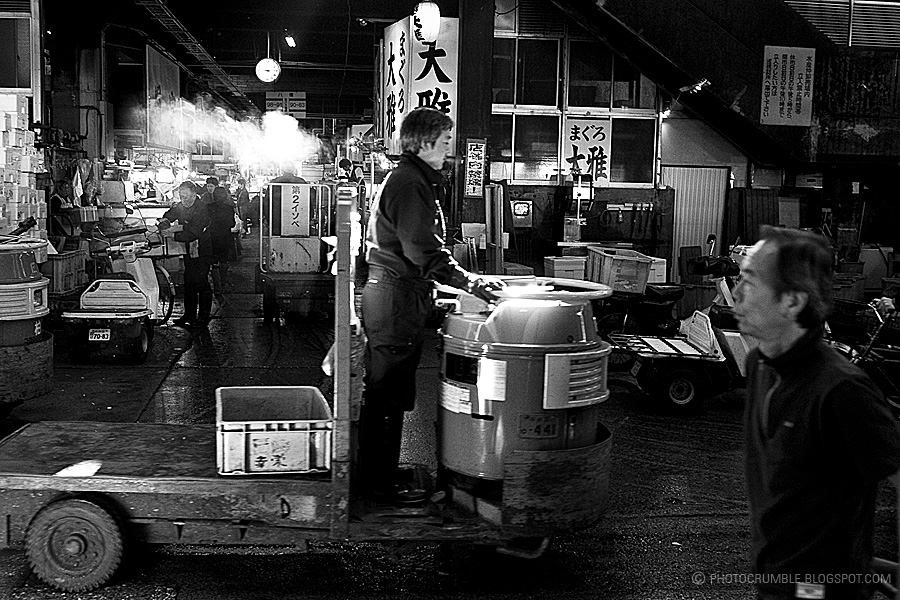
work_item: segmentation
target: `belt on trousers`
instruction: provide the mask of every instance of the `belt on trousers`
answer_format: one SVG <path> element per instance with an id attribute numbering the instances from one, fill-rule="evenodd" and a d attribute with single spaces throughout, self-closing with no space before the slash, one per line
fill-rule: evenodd
<path id="1" fill-rule="evenodd" d="M 374 265 L 369 265 L 369 280 L 375 280 L 384 282 L 411 290 L 427 292 L 431 290 L 433 284 L 431 280 L 417 278 L 399 277 L 383 267 Z"/>

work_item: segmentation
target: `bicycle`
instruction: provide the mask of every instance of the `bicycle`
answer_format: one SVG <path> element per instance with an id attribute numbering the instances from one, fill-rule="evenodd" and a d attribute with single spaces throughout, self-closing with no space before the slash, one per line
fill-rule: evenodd
<path id="1" fill-rule="evenodd" d="M 883 342 L 879 339 L 895 318 L 897 311 L 891 310 L 883 314 L 876 299 L 867 304 L 863 310 L 872 312 L 877 323 L 868 333 L 865 339 L 853 344 L 831 340 L 831 344 L 854 364 L 860 367 L 876 384 L 884 394 L 894 415 L 900 417 L 900 347 Z"/>

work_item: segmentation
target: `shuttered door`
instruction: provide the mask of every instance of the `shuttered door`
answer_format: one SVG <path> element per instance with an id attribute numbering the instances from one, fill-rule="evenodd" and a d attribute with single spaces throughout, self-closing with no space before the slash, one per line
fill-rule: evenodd
<path id="1" fill-rule="evenodd" d="M 702 246 L 704 253 L 708 249 L 705 243 L 708 235 L 712 232 L 718 237 L 717 252 L 721 252 L 722 237 L 721 232 L 725 201 L 729 180 L 729 167 L 690 167 L 662 166 L 662 184 L 675 189 L 673 248 L 671 271 L 673 281 L 680 281 L 678 270 L 678 257 L 682 246 Z"/>

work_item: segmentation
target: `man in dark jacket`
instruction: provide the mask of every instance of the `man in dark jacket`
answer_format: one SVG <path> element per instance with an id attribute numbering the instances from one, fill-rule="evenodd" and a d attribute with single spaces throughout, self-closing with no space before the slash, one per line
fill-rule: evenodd
<path id="1" fill-rule="evenodd" d="M 226 302 L 223 292 L 227 285 L 228 263 L 235 258 L 234 244 L 231 230 L 235 223 L 235 205 L 226 189 L 222 187 L 215 187 L 211 196 L 211 200 L 205 205 L 210 216 L 210 225 L 209 229 L 212 247 L 211 277 L 213 286 L 213 293 L 220 307 L 224 306 Z"/>
<path id="2" fill-rule="evenodd" d="M 900 470 L 900 431 L 882 394 L 862 370 L 850 363 L 823 340 L 824 323 L 832 302 L 832 252 L 825 238 L 812 233 L 764 226 L 761 238 L 742 263 L 742 279 L 735 289 L 735 315 L 741 331 L 760 342 L 747 358 L 748 385 L 745 412 L 745 463 L 752 532 L 752 565 L 756 574 L 760 599 L 816 598 L 861 600 L 869 597 L 867 575 L 873 552 L 873 523 L 878 482 Z"/>
<path id="3" fill-rule="evenodd" d="M 415 398 L 415 375 L 421 355 L 426 318 L 430 312 L 432 281 L 453 285 L 487 300 L 493 300 L 492 291 L 502 287 L 502 281 L 474 276 L 460 267 L 445 247 L 445 224 L 440 202 L 442 178 L 438 171 L 451 151 L 450 138 L 452 120 L 438 109 L 422 108 L 410 112 L 403 121 L 400 132 L 402 155 L 399 166 L 388 175 L 374 203 L 367 231 L 367 253 L 369 276 L 362 295 L 362 319 L 368 340 L 365 357 L 366 374 L 360 438 L 360 458 L 364 485 L 368 492 L 394 502 L 421 502 L 424 498 L 423 490 L 411 489 L 399 480 L 398 468 L 404 411 L 413 410 Z"/>
<path id="4" fill-rule="evenodd" d="M 184 281 L 185 295 L 183 316 L 172 322 L 178 327 L 204 327 L 208 324 L 211 312 L 212 296 L 208 279 L 211 262 L 212 249 L 209 231 L 210 217 L 205 205 L 198 201 L 196 189 L 192 182 L 185 181 L 177 189 L 179 201 L 168 210 L 158 222 L 158 226 L 161 231 L 169 228 L 175 222 L 182 224 L 182 230 L 174 234 L 175 241 L 183 243 L 185 247 L 184 262 Z"/>

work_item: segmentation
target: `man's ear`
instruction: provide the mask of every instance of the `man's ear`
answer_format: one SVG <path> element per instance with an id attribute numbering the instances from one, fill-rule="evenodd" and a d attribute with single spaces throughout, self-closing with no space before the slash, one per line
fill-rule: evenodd
<path id="1" fill-rule="evenodd" d="M 808 304 L 809 297 L 807 292 L 799 291 L 787 291 L 782 296 L 781 301 L 781 305 L 786 314 L 796 320 L 800 313 Z"/>

